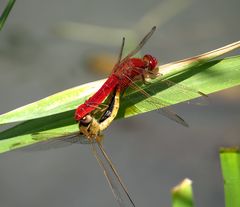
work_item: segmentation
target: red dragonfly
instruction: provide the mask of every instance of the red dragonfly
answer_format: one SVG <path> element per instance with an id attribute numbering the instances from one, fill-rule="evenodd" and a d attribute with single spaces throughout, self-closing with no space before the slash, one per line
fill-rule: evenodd
<path id="1" fill-rule="evenodd" d="M 125 41 L 125 38 L 123 38 L 122 44 L 118 60 L 114 67 L 112 72 L 106 81 L 98 91 L 92 96 L 77 108 L 75 112 L 75 119 L 80 125 L 86 121 L 86 116 L 95 110 L 111 93 L 118 85 L 120 88 L 122 93 L 129 87 L 133 88 L 136 91 L 138 91 L 147 98 L 151 98 L 149 94 L 138 86 L 135 82 L 141 80 L 146 84 L 145 77 L 156 77 L 156 69 L 158 62 L 156 58 L 149 54 L 144 55 L 142 58 L 137 58 L 133 57 L 144 45 L 152 35 L 156 29 L 155 25 L 151 30 L 141 41 L 134 50 L 131 51 L 127 56 L 122 59 L 122 55 Z M 158 99 L 157 101 L 152 98 L 149 104 L 154 104 L 157 108 L 161 108 L 160 112 L 165 116 L 185 126 L 189 125 L 179 116 L 174 112 L 169 109 L 163 107 L 169 105 Z M 185 85 L 180 87 L 189 91 L 193 91 L 193 89 L 188 89 Z M 167 84 L 169 85 L 176 84 L 167 80 Z M 195 92 L 201 95 L 205 95 L 201 92 L 197 91 Z"/>
<path id="2" fill-rule="evenodd" d="M 132 84 L 134 80 L 139 79 L 139 75 L 144 78 L 145 73 L 150 73 L 157 66 L 158 62 L 156 58 L 150 55 L 144 55 L 143 58 L 132 58 L 132 56 L 136 54 L 143 46 L 146 42 L 152 35 L 156 29 L 156 27 L 153 27 L 150 32 L 146 35 L 136 48 L 125 57 L 121 60 L 125 39 L 123 38 L 120 54 L 117 62 L 114 67 L 112 72 L 106 81 L 98 91 L 81 105 L 76 109 L 75 116 L 75 121 L 79 121 L 85 117 L 88 114 L 97 108 L 109 95 L 114 89 L 118 84 L 123 92 L 131 84 Z"/>

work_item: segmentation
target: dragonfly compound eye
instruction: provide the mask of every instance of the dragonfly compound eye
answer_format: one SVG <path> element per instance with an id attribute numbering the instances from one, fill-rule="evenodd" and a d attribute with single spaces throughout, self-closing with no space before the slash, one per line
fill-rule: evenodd
<path id="1" fill-rule="evenodd" d="M 144 55 L 143 59 L 146 63 L 148 68 L 148 70 L 152 71 L 157 66 L 158 62 L 156 58 L 151 55 L 147 54 L 145 55 Z"/>
<path id="2" fill-rule="evenodd" d="M 79 125 L 86 126 L 87 126 L 91 123 L 92 119 L 93 118 L 89 115 L 84 116 L 79 122 Z"/>

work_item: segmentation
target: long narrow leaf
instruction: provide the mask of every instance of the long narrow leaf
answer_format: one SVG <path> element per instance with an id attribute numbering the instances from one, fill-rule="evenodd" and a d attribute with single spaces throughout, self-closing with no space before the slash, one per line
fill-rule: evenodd
<path id="1" fill-rule="evenodd" d="M 240 82 L 240 56 L 239 56 L 213 61 L 203 64 L 192 70 L 188 70 L 188 71 L 173 78 L 175 82 L 180 82 L 186 85 L 200 90 L 208 94 L 238 85 Z M 0 134 L 0 152 L 4 152 L 40 141 L 42 141 L 33 139 L 32 134 L 37 132 L 46 131 L 51 134 L 58 133 L 64 133 L 77 131 L 78 127 L 73 118 L 74 113 L 74 109 L 68 111 L 39 118 L 27 121 L 5 131 Z M 117 118 L 127 117 L 131 116 L 155 109 L 153 105 L 149 105 L 146 99 L 139 98 L 139 95 L 132 91 L 122 98 L 121 101 L 119 113 Z M 159 82 L 158 82 L 146 86 L 147 90 L 156 91 L 154 97 L 160 98 L 166 100 L 171 104 L 175 104 L 196 97 L 196 93 L 191 94 L 179 93 L 179 90 L 175 86 L 167 88 Z M 77 95 L 81 94 L 76 89 Z M 88 85 L 83 86 L 88 88 Z M 40 112 L 43 109 L 39 108 Z M 47 107 L 49 105 L 45 103 Z"/>
<path id="2" fill-rule="evenodd" d="M 239 84 L 239 80 L 237 78 L 227 77 L 231 75 L 231 71 L 227 74 L 229 69 L 221 70 L 223 83 L 211 76 L 219 75 L 219 72 L 215 72 L 216 67 L 211 67 L 219 62 L 220 60 L 216 62 L 212 62 L 208 64 L 203 64 L 210 60 L 240 47 L 240 40 L 216 50 L 186 59 L 167 64 L 159 67 L 162 76 L 159 77 L 151 81 L 152 84 L 145 86 L 144 89 L 153 92 L 156 97 L 161 97 L 169 104 L 174 104 L 197 97 L 197 94 L 190 94 L 193 96 L 182 97 L 182 94 L 175 94 L 180 92 L 176 90 L 176 87 L 171 87 L 171 91 L 172 95 L 169 94 L 169 90 L 166 90 L 166 85 L 161 83 L 160 81 L 171 76 L 178 75 L 172 79 L 177 83 L 182 82 L 187 86 L 201 91 L 205 93 L 210 93 L 234 86 Z M 104 82 L 104 80 L 100 80 L 73 88 L 53 95 L 33 103 L 14 110 L 0 116 L 0 124 L 23 121 L 42 117 L 64 112 L 74 109 L 79 105 L 83 103 L 87 98 L 98 90 Z M 133 103 L 144 102 L 144 100 L 136 100 L 136 98 L 141 99 L 137 96 L 132 98 L 131 102 L 125 103 L 125 107 L 121 108 L 128 108 L 121 117 L 124 117 L 156 109 L 154 108 L 145 109 L 136 105 L 137 106 L 130 107 Z M 237 59 L 233 62 L 224 63 L 224 65 L 220 64 L 219 67 L 235 67 L 232 72 L 234 72 L 236 76 L 239 71 L 237 66 L 232 64 L 238 64 Z M 215 81 L 215 82 L 208 85 L 206 84 L 206 80 Z M 206 88 L 211 86 L 211 89 Z M 131 96 L 127 94 L 126 97 Z M 213 68 L 209 70 L 208 68 Z"/>
<path id="3" fill-rule="evenodd" d="M 180 61 L 175 62 L 159 67 L 162 76 L 152 80 L 151 84 L 140 86 L 145 90 L 150 93 L 152 99 L 161 100 L 162 106 L 149 104 L 149 100 L 141 96 L 134 90 L 127 90 L 126 94 L 121 100 L 120 109 L 117 118 L 122 118 L 132 116 L 159 108 L 193 99 L 200 95 L 197 93 L 183 93 L 179 88 L 174 85 L 168 86 L 162 82 L 166 78 L 174 82 L 183 84 L 189 88 L 192 88 L 208 94 L 235 86 L 239 85 L 240 81 L 240 56 L 233 57 L 214 61 L 209 60 L 240 47 L 239 41 L 207 53 Z M 103 84 L 104 80 L 101 80 L 73 88 L 56 94 L 36 102 L 9 112 L 0 116 L 0 124 L 29 120 L 12 128 L 0 133 L 0 152 L 4 152 L 40 141 L 33 138 L 32 134 L 37 132 L 46 131 L 49 133 L 65 133 L 79 130 L 73 118 L 74 113 L 74 109 L 96 91 Z"/>
<path id="4" fill-rule="evenodd" d="M 16 0 L 9 0 L 6 7 L 5 8 L 1 16 L 0 17 L 0 32 L 1 30 L 2 29 L 7 18 Z"/>
<path id="5" fill-rule="evenodd" d="M 237 148 L 222 148 L 220 152 L 220 156 L 222 171 L 224 182 L 225 201 L 226 207 L 239 207 L 240 205 L 240 150 Z"/>

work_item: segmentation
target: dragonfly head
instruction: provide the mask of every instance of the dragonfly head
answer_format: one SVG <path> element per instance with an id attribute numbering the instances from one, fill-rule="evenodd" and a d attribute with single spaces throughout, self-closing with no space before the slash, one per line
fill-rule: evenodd
<path id="1" fill-rule="evenodd" d="M 80 134 L 85 136 L 86 138 L 85 142 L 87 140 L 91 143 L 96 141 L 96 140 L 100 135 L 101 129 L 100 131 L 100 126 L 98 122 L 95 118 L 88 114 L 79 121 L 79 124 Z"/>
<path id="2" fill-rule="evenodd" d="M 80 126 L 82 126 L 87 127 L 92 121 L 92 117 L 89 115 L 84 116 L 81 120 L 80 118 L 79 125 Z"/>
<path id="3" fill-rule="evenodd" d="M 149 72 L 150 71 L 151 71 L 155 69 L 158 63 L 157 59 L 151 55 L 147 54 L 143 56 L 143 60 L 146 64 L 146 66 Z"/>

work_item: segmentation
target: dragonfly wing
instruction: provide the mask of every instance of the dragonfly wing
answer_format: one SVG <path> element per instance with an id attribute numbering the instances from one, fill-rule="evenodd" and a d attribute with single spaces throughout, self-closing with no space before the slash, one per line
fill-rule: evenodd
<path id="1" fill-rule="evenodd" d="M 198 94 L 206 98 L 208 97 L 208 95 L 198 90 L 196 90 L 185 85 L 178 83 L 173 82 L 175 81 L 168 80 L 164 80 L 161 82 L 165 83 L 164 82 L 169 86 L 174 86 L 178 87 L 182 89 L 182 91 L 196 93 L 194 94 Z"/>
<path id="2" fill-rule="evenodd" d="M 188 104 L 198 105 L 201 106 L 208 105 L 210 100 L 208 95 L 203 92 L 187 86 L 188 85 L 186 85 L 179 83 L 175 83 L 174 81 L 167 79 L 169 80 L 162 80 L 161 83 L 166 84 L 167 87 L 174 87 L 174 91 L 175 89 L 176 93 L 178 93 L 182 94 L 189 99 L 190 99 L 190 101 L 188 101 Z M 191 100 L 194 97 L 198 97 L 197 101 L 195 100 Z"/>
<path id="3" fill-rule="evenodd" d="M 120 62 L 123 62 L 133 56 L 141 50 L 141 49 L 153 34 L 155 32 L 156 28 L 156 26 L 154 26 L 150 31 L 140 42 L 135 49 L 134 49 Z"/>
<path id="4" fill-rule="evenodd" d="M 87 143 L 87 140 L 82 136 L 80 134 L 78 131 L 71 133 L 47 133 L 43 132 L 35 133 L 31 135 L 33 140 L 40 141 L 29 146 L 22 148 L 25 151 L 43 151 L 53 149 L 66 147 L 71 145 L 74 144 L 89 144 L 89 142 Z"/>
<path id="5" fill-rule="evenodd" d="M 144 101 L 148 102 L 149 105 L 152 106 L 157 109 L 159 113 L 160 113 L 166 117 L 186 127 L 188 127 L 189 126 L 186 121 L 182 118 L 169 107 L 170 104 L 165 101 L 161 100 L 162 99 L 152 97 L 151 95 L 137 85 L 136 83 L 132 82 L 131 81 L 130 87 L 134 89 L 135 93 L 136 92 L 145 99 L 147 99 Z M 128 78 L 130 77 L 126 76 L 124 77 Z"/>
<path id="6" fill-rule="evenodd" d="M 92 151 L 100 166 L 103 170 L 106 178 L 108 182 L 114 196 L 120 207 L 126 207 L 128 206 L 135 207 L 135 205 L 128 192 L 127 189 L 123 183 L 121 178 L 118 173 L 111 160 L 104 149 L 100 142 L 96 144 L 92 144 Z"/>
<path id="7" fill-rule="evenodd" d="M 186 121 L 173 111 L 166 108 L 160 108 L 162 109 L 158 109 L 158 112 L 165 116 L 166 117 L 186 127 L 189 127 L 188 123 Z"/>
<path id="8" fill-rule="evenodd" d="M 172 87 L 176 88 L 174 89 L 180 92 L 179 93 L 184 94 L 184 96 L 189 97 L 190 100 L 194 95 L 195 97 L 200 95 L 200 96 L 203 100 L 199 103 L 196 105 L 204 105 L 208 104 L 209 99 L 208 95 L 201 91 L 195 89 L 184 84 L 182 84 L 178 82 L 174 82 L 173 80 L 168 79 L 164 79 L 160 81 L 159 80 L 159 84 L 161 84 L 166 88 Z M 150 71 L 149 74 L 146 75 L 148 79 L 149 78 L 153 79 L 155 78 L 162 74 L 158 72 L 157 74 L 150 74 Z M 132 68 L 133 71 L 137 71 L 142 70 L 144 74 L 144 69 L 140 68 Z M 143 82 L 147 82 L 145 79 L 145 75 L 143 78 Z"/>
<path id="9" fill-rule="evenodd" d="M 173 121 L 186 127 L 189 127 L 188 123 L 172 109 L 170 108 L 168 103 L 164 102 L 158 98 L 150 97 L 152 98 L 149 98 L 145 101 L 149 104 L 148 105 L 153 107 L 157 109 L 157 112 Z"/>
<path id="10" fill-rule="evenodd" d="M 121 46 L 120 51 L 117 62 L 117 64 L 119 64 L 122 58 L 123 51 L 125 43 L 125 37 L 123 37 Z"/>

